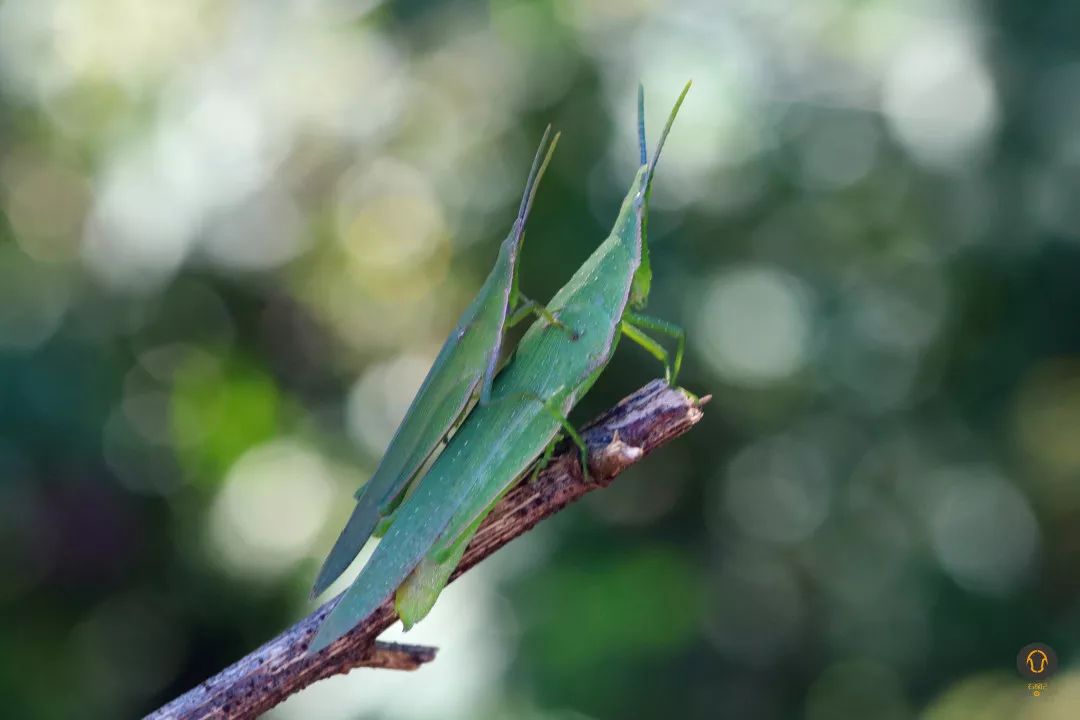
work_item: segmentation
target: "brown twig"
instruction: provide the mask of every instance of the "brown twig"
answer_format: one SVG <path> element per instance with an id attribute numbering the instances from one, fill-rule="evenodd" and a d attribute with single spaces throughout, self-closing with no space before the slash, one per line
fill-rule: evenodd
<path id="1" fill-rule="evenodd" d="M 576 449 L 565 445 L 534 482 L 523 483 L 511 491 L 490 514 L 468 548 L 452 578 L 456 578 L 513 539 L 592 490 L 607 486 L 618 474 L 656 448 L 685 433 L 701 419 L 701 407 L 709 398 L 698 399 L 657 379 L 635 392 L 589 425 L 582 435 L 589 448 L 590 479 L 584 481 Z M 315 681 L 360 667 L 413 669 L 434 658 L 435 649 L 375 642 L 375 638 L 398 619 L 390 599 L 346 635 L 316 655 L 306 655 L 306 647 L 321 622 L 339 599 L 335 598 L 258 649 L 148 716 L 154 720 L 236 719 L 256 717 Z"/>

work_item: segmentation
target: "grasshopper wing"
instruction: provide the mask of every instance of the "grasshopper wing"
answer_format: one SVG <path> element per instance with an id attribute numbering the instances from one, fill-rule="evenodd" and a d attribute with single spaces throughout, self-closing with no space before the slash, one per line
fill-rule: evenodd
<path id="1" fill-rule="evenodd" d="M 489 387 L 496 368 L 509 312 L 515 299 L 517 259 L 524 234 L 524 227 L 539 182 L 549 162 L 558 137 L 549 146 L 550 126 L 546 131 L 536 154 L 513 227 L 502 243 L 496 263 L 484 284 L 445 343 L 412 403 L 373 476 L 357 493 L 358 504 L 318 574 L 311 595 L 319 595 L 349 566 L 381 520 L 394 506 L 445 437 L 462 422 L 480 389 Z"/>
<path id="2" fill-rule="evenodd" d="M 313 589 L 313 595 L 319 594 L 347 569 L 382 519 L 388 515 L 400 497 L 406 492 L 409 478 L 400 479 L 385 471 L 381 476 L 378 471 L 364 488 L 368 491 L 362 493 L 353 512 L 330 552 L 321 569 Z M 469 398 L 474 394 L 481 380 L 479 373 L 461 382 L 445 395 L 438 408 L 430 416 L 433 425 L 445 425 L 448 429 L 457 424 L 465 413 Z M 421 447 L 405 467 L 420 467 L 430 454 Z"/>

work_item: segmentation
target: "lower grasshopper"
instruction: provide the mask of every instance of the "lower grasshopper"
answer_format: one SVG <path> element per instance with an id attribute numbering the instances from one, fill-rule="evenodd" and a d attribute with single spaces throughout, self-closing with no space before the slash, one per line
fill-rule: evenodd
<path id="1" fill-rule="evenodd" d="M 632 339 L 665 363 L 667 382 L 676 382 L 685 342 L 681 328 L 637 313 L 647 302 L 651 279 L 645 235 L 647 200 L 656 163 L 677 111 L 689 89 L 689 82 L 675 103 L 652 159 L 641 164 L 610 235 L 548 304 L 548 310 L 579 334 L 571 338 L 548 319 L 537 321 L 521 340 L 514 358 L 495 380 L 491 403 L 473 410 L 411 495 L 395 511 L 392 523 L 366 566 L 322 624 L 309 647 L 309 653 L 319 651 L 352 628 L 397 590 L 396 606 L 407 628 L 422 618 L 431 607 L 476 529 L 499 498 L 524 475 L 538 456 L 549 460 L 561 429 L 577 442 L 582 454 L 582 470 L 588 472 L 585 446 L 566 416 L 608 364 L 622 335 Z M 679 345 L 672 363 L 664 347 L 647 335 L 646 330 L 665 332 L 677 338 Z M 643 158 L 647 157 L 644 147 L 642 95 L 639 91 L 639 123 Z"/>
<path id="2" fill-rule="evenodd" d="M 522 295 L 518 287 L 517 261 L 524 234 L 524 228 L 538 186 L 558 141 L 557 133 L 548 147 L 549 125 L 536 153 L 513 227 L 501 245 L 496 263 L 477 296 L 463 314 L 454 330 L 445 342 L 390 443 L 372 478 L 357 492 L 357 506 L 324 563 L 314 584 L 312 596 L 320 594 L 348 567 L 381 521 L 400 503 L 422 467 L 446 437 L 468 413 L 472 402 L 478 397 L 481 404 L 488 403 L 505 329 L 518 323 L 533 312 L 563 328 L 545 309 Z"/>

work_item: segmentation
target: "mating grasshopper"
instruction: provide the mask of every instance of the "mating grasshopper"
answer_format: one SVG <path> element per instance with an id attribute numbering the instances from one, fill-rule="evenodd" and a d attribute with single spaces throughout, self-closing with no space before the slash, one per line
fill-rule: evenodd
<path id="1" fill-rule="evenodd" d="M 491 508 L 525 473 L 539 455 L 542 463 L 551 457 L 561 428 L 577 443 L 582 453 L 582 470 L 587 473 L 586 447 L 566 417 L 608 364 L 622 335 L 631 338 L 665 363 L 668 383 L 675 382 L 683 354 L 683 333 L 677 326 L 637 314 L 649 297 L 651 273 L 645 239 L 647 200 L 656 163 L 677 111 L 689 89 L 689 82 L 675 103 L 652 159 L 648 161 L 644 143 L 642 95 L 639 91 L 639 128 L 642 162 L 610 235 L 548 304 L 548 311 L 579 334 L 572 338 L 546 318 L 537 321 L 524 336 L 513 359 L 494 381 L 491 403 L 475 408 L 411 494 L 395 509 L 392 523 L 366 566 L 322 624 L 309 647 L 309 653 L 320 650 L 351 629 L 397 590 L 396 606 L 406 627 L 421 619 L 431 607 L 472 536 Z M 679 340 L 673 363 L 664 348 L 644 332 L 648 329 L 669 333 Z"/>
<path id="2" fill-rule="evenodd" d="M 522 295 L 518 287 L 517 262 L 527 220 L 539 184 L 559 139 L 558 133 L 548 146 L 551 126 L 546 129 L 536 153 L 512 230 L 502 242 L 496 263 L 477 296 L 463 314 L 454 330 L 445 342 L 371 479 L 356 492 L 357 505 L 322 567 L 313 586 L 312 596 L 320 594 L 348 567 L 380 523 L 402 500 L 421 468 L 451 431 L 461 423 L 478 395 L 480 405 L 488 403 L 505 330 L 534 312 L 565 330 L 545 309 Z"/>

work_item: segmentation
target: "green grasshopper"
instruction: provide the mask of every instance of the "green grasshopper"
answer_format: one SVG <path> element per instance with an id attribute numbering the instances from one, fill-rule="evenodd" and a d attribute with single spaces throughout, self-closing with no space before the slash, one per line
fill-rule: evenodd
<path id="1" fill-rule="evenodd" d="M 549 303 L 548 310 L 579 333 L 576 339 L 561 331 L 548 319 L 538 320 L 524 336 L 513 359 L 495 379 L 491 402 L 477 408 L 468 416 L 410 496 L 397 507 L 389 527 L 366 566 L 322 624 L 308 649 L 315 653 L 343 635 L 397 591 L 396 604 L 406 628 L 421 619 L 431 607 L 472 536 L 492 507 L 526 472 L 539 455 L 541 465 L 551 458 L 561 429 L 576 442 L 581 451 L 583 472 L 587 472 L 587 448 L 565 416 L 589 389 L 610 361 L 620 338 L 626 335 L 665 363 L 667 381 L 674 384 L 681 364 L 684 335 L 677 326 L 637 314 L 647 302 L 652 277 L 645 238 L 647 199 L 655 166 L 679 107 L 689 89 L 689 82 L 675 103 L 651 161 L 645 161 L 642 95 L 639 91 L 639 128 L 642 162 L 610 235 Z M 668 333 L 679 340 L 673 364 L 664 348 L 644 332 L 649 329 Z"/>
<path id="2" fill-rule="evenodd" d="M 477 296 L 465 311 L 454 330 L 445 342 L 371 479 L 356 492 L 357 505 L 319 572 L 312 591 L 313 597 L 323 592 L 350 564 L 379 525 L 403 499 L 420 470 L 447 436 L 464 419 L 478 395 L 480 405 L 488 404 L 505 330 L 533 313 L 566 330 L 547 310 L 523 295 L 518 288 L 517 262 L 526 223 L 537 189 L 559 139 L 558 133 L 548 146 L 551 126 L 546 129 L 536 153 L 512 230 L 502 242 L 496 263 Z"/>

